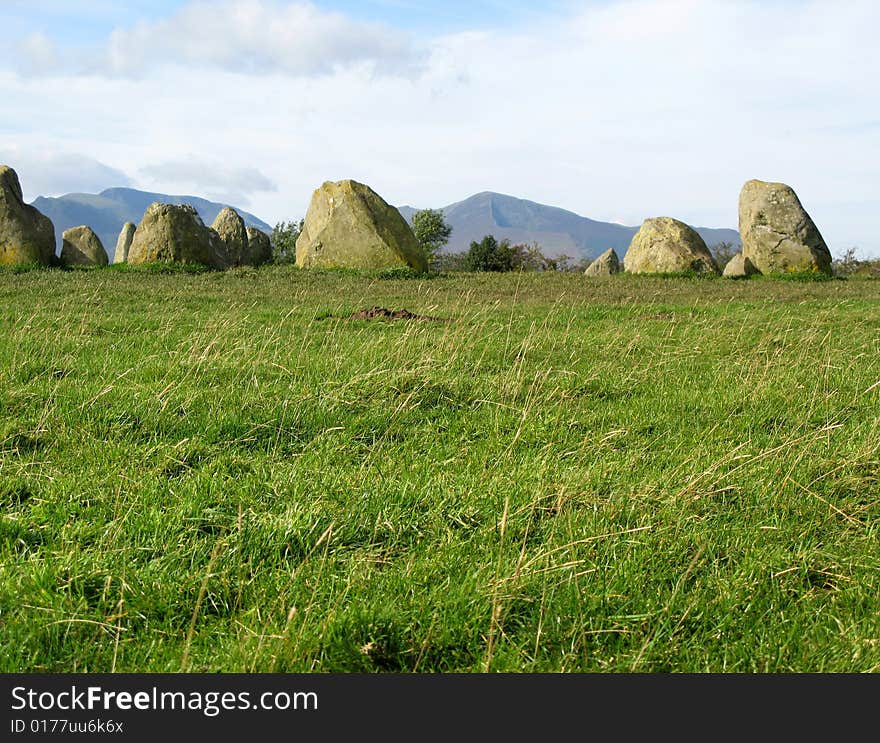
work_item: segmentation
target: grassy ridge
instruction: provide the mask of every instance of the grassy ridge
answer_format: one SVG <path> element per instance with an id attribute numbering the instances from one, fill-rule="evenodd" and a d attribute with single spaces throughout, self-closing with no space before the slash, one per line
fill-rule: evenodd
<path id="1" fill-rule="evenodd" d="M 280 268 L 197 274 L 136 271 L 0 273 L 0 671 L 877 671 L 880 665 L 880 283 L 863 281 L 795 282 L 622 277 L 592 281 L 570 274 L 470 275 L 405 280 Z M 374 304 L 445 318 L 450 322 L 345 320 L 354 311 Z"/>

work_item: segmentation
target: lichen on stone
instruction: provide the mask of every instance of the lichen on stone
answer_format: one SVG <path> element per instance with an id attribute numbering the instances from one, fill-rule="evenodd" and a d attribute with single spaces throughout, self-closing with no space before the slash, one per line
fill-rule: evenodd
<path id="1" fill-rule="evenodd" d="M 408 266 L 419 271 L 427 271 L 427 260 L 412 231 L 397 209 L 391 206 L 366 185 L 350 180 L 326 182 L 314 192 L 296 247 L 296 263 L 301 267 L 380 269 Z"/>

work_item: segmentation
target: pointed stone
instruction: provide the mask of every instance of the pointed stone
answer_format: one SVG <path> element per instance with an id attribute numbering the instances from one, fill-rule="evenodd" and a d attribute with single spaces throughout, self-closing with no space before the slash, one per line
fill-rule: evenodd
<path id="1" fill-rule="evenodd" d="M 829 250 L 821 234 L 791 187 L 783 183 L 778 183 L 750 180 L 742 188 L 739 201 L 739 227 L 743 248 L 742 253 L 763 274 L 798 272 L 819 272 L 830 274 L 832 258 Z"/>
<path id="2" fill-rule="evenodd" d="M 226 261 L 229 266 L 240 266 L 248 263 L 248 238 L 244 221 L 236 211 L 229 207 L 223 207 L 210 227 L 217 232 L 224 243 L 226 255 Z"/>
<path id="3" fill-rule="evenodd" d="M 205 226 L 195 209 L 188 205 L 176 205 L 154 202 L 147 209 L 135 232 L 128 254 L 128 263 L 135 265 L 153 262 L 173 262 L 197 264 L 220 269 L 228 267 L 225 245 L 217 232 Z"/>
<path id="4" fill-rule="evenodd" d="M 302 268 L 319 268 L 342 267 L 365 269 L 379 269 L 408 266 L 423 272 L 428 270 L 427 260 L 410 227 L 398 211 L 367 186 L 352 180 L 326 182 L 314 192 L 296 247 L 296 264 Z"/>
<path id="5" fill-rule="evenodd" d="M 254 227 L 247 227 L 246 230 L 248 241 L 248 264 L 255 266 L 259 266 L 272 260 L 272 248 L 269 236 L 264 232 Z"/>
<path id="6" fill-rule="evenodd" d="M 98 237 L 92 229 L 84 224 L 64 230 L 62 237 L 62 247 L 60 258 L 62 265 L 70 267 L 75 266 L 106 266 L 109 262 L 106 251 Z"/>
<path id="7" fill-rule="evenodd" d="M 132 222 L 126 222 L 123 226 L 119 234 L 116 245 L 113 263 L 127 263 L 129 250 L 137 227 Z"/>
<path id="8" fill-rule="evenodd" d="M 55 230 L 52 221 L 36 209 L 24 202 L 21 186 L 16 171 L 5 165 L 0 165 L 0 265 L 29 264 L 51 265 L 55 258 Z"/>
<path id="9" fill-rule="evenodd" d="M 613 248 L 610 248 L 595 259 L 587 268 L 584 273 L 585 276 L 607 276 L 617 274 L 621 270 L 619 258 Z"/>

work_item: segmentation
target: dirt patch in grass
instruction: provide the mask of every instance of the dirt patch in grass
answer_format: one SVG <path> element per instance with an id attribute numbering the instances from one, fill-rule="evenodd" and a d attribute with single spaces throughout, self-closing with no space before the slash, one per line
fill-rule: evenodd
<path id="1" fill-rule="evenodd" d="M 387 308 L 376 306 L 362 309 L 350 315 L 345 319 L 354 320 L 372 320 L 376 319 L 395 320 L 413 320 L 437 322 L 449 322 L 449 319 L 417 314 L 412 313 L 404 309 L 398 310 L 391 310 Z"/>

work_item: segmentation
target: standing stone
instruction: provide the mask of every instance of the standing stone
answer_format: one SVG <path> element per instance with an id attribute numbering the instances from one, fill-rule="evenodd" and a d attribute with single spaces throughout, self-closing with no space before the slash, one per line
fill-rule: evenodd
<path id="1" fill-rule="evenodd" d="M 248 263 L 248 238 L 244 222 L 235 210 L 229 207 L 224 207 L 218 214 L 211 226 L 219 235 L 225 247 L 226 257 L 226 263 L 230 266 L 240 266 Z"/>
<path id="2" fill-rule="evenodd" d="M 362 269 L 379 269 L 408 266 L 422 272 L 428 271 L 427 260 L 410 227 L 396 208 L 392 207 L 366 185 L 350 180 L 326 182 L 314 192 L 305 219 L 303 228 L 296 244 L 296 264 L 302 268 L 319 268 L 346 267 Z"/>
<path id="3" fill-rule="evenodd" d="M 106 266 L 109 262 L 106 251 L 98 237 L 90 227 L 83 225 L 64 230 L 62 237 L 62 248 L 60 257 L 63 266 Z"/>
<path id="4" fill-rule="evenodd" d="M 725 267 L 722 276 L 729 278 L 743 278 L 760 273 L 753 263 L 740 252 L 738 252 L 729 260 Z"/>
<path id="5" fill-rule="evenodd" d="M 195 209 L 188 205 L 174 205 L 155 202 L 149 206 L 135 232 L 128 254 L 128 263 L 136 265 L 153 262 L 172 262 L 201 264 L 213 268 L 227 268 L 228 264 L 223 240 L 216 231 L 205 226 Z"/>
<path id="6" fill-rule="evenodd" d="M 609 276 L 620 272 L 620 262 L 618 257 L 613 248 L 610 248 L 595 259 L 587 268 L 584 273 L 585 276 Z"/>
<path id="7" fill-rule="evenodd" d="M 739 227 L 743 248 L 742 252 L 762 273 L 819 272 L 830 274 L 832 258 L 827 245 L 810 217 L 804 209 L 794 191 L 787 184 L 750 180 L 743 185 L 739 201 Z"/>
<path id="8" fill-rule="evenodd" d="M 272 248 L 269 236 L 264 232 L 254 227 L 247 227 L 246 230 L 248 241 L 248 261 L 250 265 L 259 266 L 272 260 Z"/>
<path id="9" fill-rule="evenodd" d="M 31 206 L 25 203 L 17 174 L 13 169 L 5 165 L 0 165 L 0 265 L 27 264 L 32 263 L 47 265 L 54 263 L 56 246 L 54 226 L 50 219 Z"/>
<path id="10" fill-rule="evenodd" d="M 690 272 L 719 274 L 718 269 L 713 257 L 701 236 L 684 222 L 668 217 L 659 217 L 645 220 L 638 232 L 634 236 L 624 258 L 624 267 L 626 272 L 635 273 L 681 273 Z"/>
<path id="11" fill-rule="evenodd" d="M 214 258 L 214 264 L 205 264 L 220 269 L 225 269 L 231 267 L 229 255 L 225 242 L 221 236 L 211 227 L 205 226 L 205 230 L 207 234 L 210 248 L 210 253 Z"/>
<path id="12" fill-rule="evenodd" d="M 123 226 L 118 237 L 115 250 L 114 263 L 126 263 L 128 259 L 128 255 L 136 228 L 134 224 L 130 222 L 126 222 Z"/>

